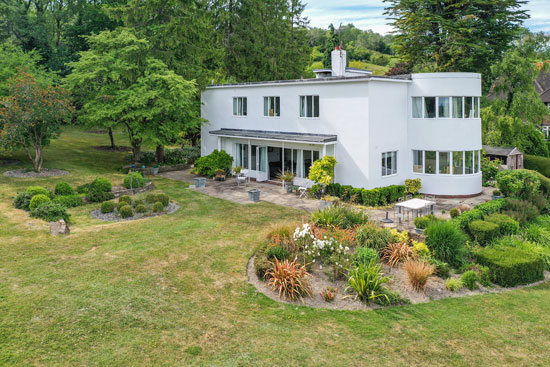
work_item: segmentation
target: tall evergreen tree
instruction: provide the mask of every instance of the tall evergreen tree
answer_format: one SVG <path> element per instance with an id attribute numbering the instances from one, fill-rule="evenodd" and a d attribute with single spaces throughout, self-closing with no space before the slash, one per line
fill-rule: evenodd
<path id="1" fill-rule="evenodd" d="M 330 69 L 332 63 L 331 54 L 335 47 L 339 45 L 338 35 L 337 35 L 333 24 L 329 25 L 328 35 L 326 39 L 324 47 L 322 51 L 324 55 L 323 60 L 323 66 Z"/>

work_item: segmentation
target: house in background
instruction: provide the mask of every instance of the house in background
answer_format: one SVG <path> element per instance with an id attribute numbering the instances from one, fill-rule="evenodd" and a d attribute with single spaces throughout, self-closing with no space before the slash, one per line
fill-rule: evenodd
<path id="1" fill-rule="evenodd" d="M 541 72 L 538 78 L 534 82 L 536 90 L 539 94 L 542 101 L 547 107 L 550 111 L 550 72 Z M 550 138 L 550 116 L 547 116 L 542 122 L 542 130 L 545 136 L 548 141 Z"/>
<path id="2" fill-rule="evenodd" d="M 307 179 L 311 163 L 325 155 L 334 155 L 338 163 L 335 169 L 335 182 L 368 189 L 404 183 L 405 179 L 421 178 L 424 193 L 445 196 L 473 196 L 482 192 L 482 178 L 480 169 L 481 139 L 480 99 L 481 93 L 481 75 L 476 73 L 429 73 L 382 77 L 346 68 L 346 52 L 340 48 L 332 51 L 332 66 L 331 70 L 318 70 L 316 79 L 309 79 L 213 85 L 202 92 L 202 117 L 207 120 L 201 131 L 201 154 L 206 155 L 217 149 L 226 151 L 234 157 L 234 164 L 247 169 L 250 176 L 258 181 L 275 180 L 280 171 L 293 171 L 298 181 Z"/>
<path id="3" fill-rule="evenodd" d="M 499 147 L 495 146 L 483 145 L 483 148 L 487 155 L 490 160 L 494 160 L 498 159 L 503 162 L 502 169 L 523 169 L 523 153 L 515 147 Z"/>

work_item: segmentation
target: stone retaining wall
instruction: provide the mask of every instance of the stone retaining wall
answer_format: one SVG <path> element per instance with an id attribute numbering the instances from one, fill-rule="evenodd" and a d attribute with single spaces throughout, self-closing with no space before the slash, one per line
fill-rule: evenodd
<path id="1" fill-rule="evenodd" d="M 115 198 L 117 198 L 124 195 L 128 195 L 130 196 L 134 195 L 153 190 L 154 188 L 153 182 L 146 182 L 144 186 L 139 188 L 129 189 L 113 190 L 112 193 L 114 194 Z"/>

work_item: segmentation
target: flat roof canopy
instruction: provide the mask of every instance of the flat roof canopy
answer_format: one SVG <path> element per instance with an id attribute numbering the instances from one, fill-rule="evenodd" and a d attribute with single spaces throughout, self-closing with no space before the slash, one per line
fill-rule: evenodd
<path id="1" fill-rule="evenodd" d="M 268 131 L 256 130 L 230 129 L 222 128 L 222 129 L 208 132 L 212 135 L 215 135 L 227 137 L 233 137 L 270 140 L 288 141 L 309 143 L 322 144 L 336 143 L 338 135 L 301 133 L 295 132 L 288 132 Z"/>

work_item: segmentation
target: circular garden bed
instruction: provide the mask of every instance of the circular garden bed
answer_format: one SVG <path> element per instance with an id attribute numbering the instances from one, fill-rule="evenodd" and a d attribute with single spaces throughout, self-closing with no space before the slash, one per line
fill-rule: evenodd
<path id="1" fill-rule="evenodd" d="M 100 208 L 92 211 L 90 215 L 95 218 L 104 221 L 112 222 L 129 221 L 164 215 L 173 213 L 179 209 L 179 205 L 174 202 L 170 202 L 167 194 L 149 194 L 145 196 L 131 197 L 126 195 L 119 197 L 117 202 L 111 201 L 103 202 Z"/>
<path id="2" fill-rule="evenodd" d="M 31 170 L 25 169 L 20 169 L 7 171 L 3 173 L 4 176 L 22 178 L 32 178 L 49 177 L 69 175 L 69 171 L 58 169 L 52 169 L 44 168 L 40 172 L 36 172 Z"/>

